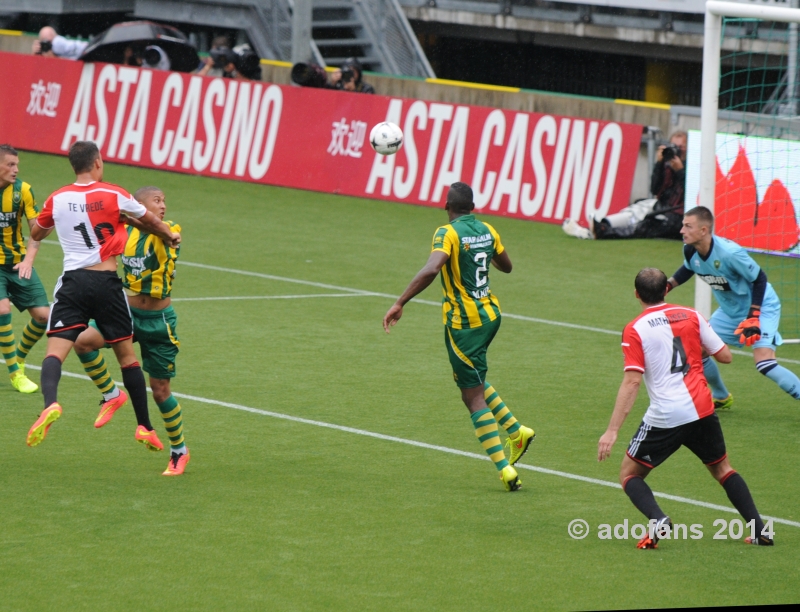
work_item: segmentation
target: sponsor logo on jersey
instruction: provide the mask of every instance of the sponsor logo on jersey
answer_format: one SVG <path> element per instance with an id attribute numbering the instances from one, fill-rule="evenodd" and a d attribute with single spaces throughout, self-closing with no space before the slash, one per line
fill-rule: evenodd
<path id="1" fill-rule="evenodd" d="M 489 233 L 479 236 L 465 236 L 461 238 L 461 241 L 465 251 L 469 250 L 471 248 L 484 248 L 492 245 L 492 235 Z"/>
<path id="2" fill-rule="evenodd" d="M 138 257 L 122 256 L 122 260 L 125 267 L 130 269 L 129 273 L 136 276 L 140 276 L 146 268 L 145 261 L 146 257 Z"/>
<path id="3" fill-rule="evenodd" d="M 471 295 L 476 299 L 480 299 L 488 297 L 490 295 L 490 291 L 489 287 L 484 289 L 471 291 Z"/>
<path id="4" fill-rule="evenodd" d="M 699 275 L 703 280 L 711 286 L 711 288 L 717 291 L 730 291 L 731 289 L 729 284 L 726 278 L 718 276 L 710 275 Z"/>
<path id="5" fill-rule="evenodd" d="M 17 216 L 17 211 L 10 211 L 12 212 L 0 213 L 0 227 L 9 227 L 15 224 Z"/>

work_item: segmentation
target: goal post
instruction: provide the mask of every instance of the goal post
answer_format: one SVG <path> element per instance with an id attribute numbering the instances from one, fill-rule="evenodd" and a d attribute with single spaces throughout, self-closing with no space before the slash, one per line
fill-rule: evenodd
<path id="1" fill-rule="evenodd" d="M 798 0 L 771 1 L 733 1 L 708 0 L 705 12 L 699 156 L 699 172 L 693 193 L 687 187 L 686 208 L 692 207 L 691 199 L 713 211 L 721 225 L 715 232 L 735 240 L 751 251 L 765 254 L 762 259 L 776 260 L 775 281 L 769 268 L 766 272 L 784 305 L 784 315 L 800 315 L 800 304 L 797 286 L 800 279 L 800 238 L 796 232 L 800 194 L 800 123 L 797 80 L 798 25 L 800 18 Z M 707 317 L 712 313 L 712 289 L 697 277 L 695 288 L 695 308 Z M 765 231 L 796 235 L 780 243 L 763 236 Z M 787 332 L 795 337 L 800 336 L 800 316 L 796 316 L 798 322 Z M 785 303 L 776 279 L 787 294 Z M 744 170 L 749 174 L 744 178 L 733 175 Z M 723 185 L 723 194 L 716 193 L 718 184 Z M 714 210 L 721 201 L 725 210 Z M 793 281 L 786 280 L 792 273 L 797 275 Z M 786 312 L 793 303 L 795 312 Z M 734 231 L 743 233 L 740 241 Z M 724 104 L 719 104 L 722 91 Z"/>

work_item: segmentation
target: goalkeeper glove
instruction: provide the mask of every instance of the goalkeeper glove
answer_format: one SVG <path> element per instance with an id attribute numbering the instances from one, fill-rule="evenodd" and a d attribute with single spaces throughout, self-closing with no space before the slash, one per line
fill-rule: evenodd
<path id="1" fill-rule="evenodd" d="M 760 307 L 756 306 L 751 306 L 746 319 L 742 321 L 734 332 L 734 334 L 739 334 L 739 342 L 747 346 L 751 346 L 761 339 L 761 332 L 759 319 L 760 313 Z"/>

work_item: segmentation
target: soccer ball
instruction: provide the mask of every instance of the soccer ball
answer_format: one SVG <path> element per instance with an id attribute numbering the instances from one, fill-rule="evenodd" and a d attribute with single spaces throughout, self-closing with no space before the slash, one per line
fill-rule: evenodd
<path id="1" fill-rule="evenodd" d="M 373 149 L 378 153 L 382 155 L 393 155 L 402 147 L 403 141 L 403 134 L 401 129 L 396 124 L 388 122 L 382 122 L 373 127 L 370 134 L 370 143 Z"/>

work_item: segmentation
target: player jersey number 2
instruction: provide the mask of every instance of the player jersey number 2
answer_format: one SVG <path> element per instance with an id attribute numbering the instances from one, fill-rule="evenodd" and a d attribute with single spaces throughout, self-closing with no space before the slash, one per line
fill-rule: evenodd
<path id="1" fill-rule="evenodd" d="M 113 225 L 107 222 L 102 222 L 92 227 L 93 232 L 99 245 L 103 245 L 109 237 L 113 236 L 115 232 Z M 76 232 L 80 233 L 88 249 L 93 249 L 97 246 L 93 242 L 85 223 L 82 222 L 73 228 Z"/>
<path id="2" fill-rule="evenodd" d="M 690 368 L 682 341 L 681 337 L 677 336 L 673 338 L 673 349 L 670 373 L 682 373 L 685 377 Z"/>
<path id="3" fill-rule="evenodd" d="M 474 262 L 479 265 L 475 272 L 476 287 L 481 287 L 487 283 L 487 278 L 486 274 L 487 270 L 487 260 L 488 254 L 484 252 L 475 253 Z"/>

